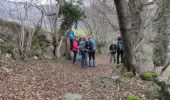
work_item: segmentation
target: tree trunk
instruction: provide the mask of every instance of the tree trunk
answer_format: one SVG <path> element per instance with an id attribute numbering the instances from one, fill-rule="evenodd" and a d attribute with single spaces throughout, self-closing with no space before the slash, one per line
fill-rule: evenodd
<path id="1" fill-rule="evenodd" d="M 25 37 L 25 32 L 24 28 L 25 28 L 23 24 L 22 27 L 22 28 L 20 33 L 18 37 L 18 50 L 20 55 L 23 56 L 24 54 L 24 43 L 25 39 L 24 41 Z"/>
<path id="2" fill-rule="evenodd" d="M 65 41 L 66 45 L 66 49 L 65 54 L 66 52 L 66 57 L 70 59 L 71 58 L 70 47 L 70 41 L 68 37 L 66 39 L 66 43 Z"/>
<path id="3" fill-rule="evenodd" d="M 144 33 L 144 27 L 146 19 L 145 21 L 144 17 L 146 17 L 146 16 L 145 12 L 146 14 L 143 4 L 144 4 L 148 1 L 146 0 L 129 0 L 129 5 L 128 3 L 129 7 L 130 16 L 131 24 L 131 36 L 130 36 L 133 48 L 133 56 L 135 56 L 135 60 L 136 66 L 134 67 L 140 67 L 141 65 L 141 53 L 143 50 Z"/>
<path id="4" fill-rule="evenodd" d="M 59 61 L 61 58 L 61 54 L 60 50 L 64 37 L 65 36 L 62 36 L 57 47 L 56 51 L 54 52 L 56 52 L 56 56 Z"/>
<path id="5" fill-rule="evenodd" d="M 54 47 L 53 54 L 59 61 L 61 59 L 61 55 L 60 48 L 61 48 L 64 37 L 64 35 L 62 35 L 65 31 L 66 30 L 62 30 L 60 29 L 58 33 L 59 34 L 55 33 L 55 35 L 53 39 L 53 45 Z"/>
<path id="6" fill-rule="evenodd" d="M 122 39 L 123 39 L 124 55 L 125 67 L 126 67 L 128 71 L 132 71 L 134 69 L 135 65 L 135 57 L 132 51 L 133 47 L 132 46 L 131 38 L 130 36 L 132 35 L 131 30 L 131 22 L 130 17 L 128 13 L 128 1 L 126 0 L 114 0 L 115 2 L 115 4 L 117 12 L 119 23 L 120 30 Z"/>

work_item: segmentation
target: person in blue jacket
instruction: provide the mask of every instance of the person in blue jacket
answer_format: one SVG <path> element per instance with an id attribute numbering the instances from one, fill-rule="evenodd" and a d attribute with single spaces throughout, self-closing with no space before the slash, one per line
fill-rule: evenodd
<path id="1" fill-rule="evenodd" d="M 89 67 L 95 67 L 96 66 L 95 55 L 97 44 L 95 39 L 91 37 L 89 37 L 89 51 L 88 49 L 89 55 Z"/>
<path id="2" fill-rule="evenodd" d="M 119 62 L 119 57 L 121 57 L 121 62 L 122 64 L 124 62 L 123 57 L 123 42 L 121 38 L 122 37 L 118 37 L 118 40 L 116 48 L 117 48 L 117 64 L 121 63 Z"/>
<path id="3" fill-rule="evenodd" d="M 69 37 L 70 43 L 70 50 L 73 50 L 73 41 L 75 36 L 73 30 L 72 32 L 71 28 L 67 35 L 68 39 Z"/>

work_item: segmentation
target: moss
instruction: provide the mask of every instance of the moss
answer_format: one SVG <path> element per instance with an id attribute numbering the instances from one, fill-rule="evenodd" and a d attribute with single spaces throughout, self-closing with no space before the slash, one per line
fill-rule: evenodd
<path id="1" fill-rule="evenodd" d="M 14 52 L 13 52 L 16 47 L 16 46 L 15 42 L 10 42 L 8 43 L 7 44 L 7 45 L 3 47 L 0 47 L 1 52 L 3 53 L 14 54 Z"/>
<path id="2" fill-rule="evenodd" d="M 141 99 L 137 96 L 133 94 L 130 94 L 128 95 L 126 100 L 139 100 Z"/>
<path id="3" fill-rule="evenodd" d="M 32 45 L 33 53 L 38 56 L 40 56 L 42 54 L 42 50 L 40 45 L 37 43 L 36 43 Z"/>
<path id="4" fill-rule="evenodd" d="M 126 72 L 122 74 L 124 75 L 122 76 L 126 77 L 131 78 L 135 76 L 132 72 Z"/>
<path id="5" fill-rule="evenodd" d="M 144 72 L 141 74 L 140 75 L 140 76 L 143 80 L 152 81 L 158 76 L 153 72 L 151 72 L 147 71 L 149 72 Z"/>
<path id="6" fill-rule="evenodd" d="M 44 30 L 39 27 L 37 27 L 33 37 L 32 43 L 32 47 L 31 48 L 33 49 L 33 53 L 38 56 L 40 56 L 38 57 L 42 56 L 42 53 L 45 52 L 47 47 L 51 45 L 47 40 L 44 39 L 46 39 L 45 35 L 42 35 L 43 32 L 44 34 Z"/>

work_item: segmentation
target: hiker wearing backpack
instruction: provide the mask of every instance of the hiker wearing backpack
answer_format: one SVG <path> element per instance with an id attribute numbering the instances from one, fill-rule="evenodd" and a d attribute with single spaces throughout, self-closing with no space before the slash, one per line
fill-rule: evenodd
<path id="1" fill-rule="evenodd" d="M 82 56 L 80 50 L 78 50 L 77 57 L 78 61 L 81 61 Z M 78 47 L 80 47 L 80 42 L 84 40 L 83 39 L 81 36 L 78 40 Z"/>
<path id="2" fill-rule="evenodd" d="M 88 58 L 88 52 L 87 45 L 88 47 L 87 43 L 87 39 L 85 38 L 83 38 L 83 40 L 79 42 L 79 52 L 80 52 L 82 57 L 81 60 L 81 67 L 83 68 L 88 66 L 87 60 Z"/>
<path id="3" fill-rule="evenodd" d="M 73 42 L 73 49 L 74 57 L 73 62 L 75 65 L 77 56 L 78 48 L 78 39 L 76 37 Z"/>
<path id="4" fill-rule="evenodd" d="M 69 37 L 70 43 L 70 50 L 74 49 L 73 48 L 73 43 L 74 37 L 74 33 L 70 28 L 70 30 L 67 35 L 68 39 Z"/>
<path id="5" fill-rule="evenodd" d="M 123 63 L 123 42 L 121 38 L 122 37 L 118 37 L 118 40 L 116 48 L 117 46 L 117 65 L 119 62 L 119 58 L 121 55 L 121 63 Z"/>
<path id="6" fill-rule="evenodd" d="M 90 37 L 89 40 L 89 67 L 95 67 L 96 66 L 95 55 L 96 47 L 97 43 L 96 45 L 96 40 L 95 39 Z"/>
<path id="7" fill-rule="evenodd" d="M 117 47 L 115 43 L 112 43 L 109 48 L 110 52 L 110 62 L 111 64 L 114 60 L 114 64 L 116 61 L 116 53 Z"/>

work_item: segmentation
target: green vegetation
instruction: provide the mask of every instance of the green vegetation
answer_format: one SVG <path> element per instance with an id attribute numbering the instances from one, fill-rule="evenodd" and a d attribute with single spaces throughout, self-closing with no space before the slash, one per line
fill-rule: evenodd
<path id="1" fill-rule="evenodd" d="M 158 76 L 153 72 L 147 71 L 149 72 L 144 72 L 140 74 L 140 76 L 143 80 L 152 81 Z"/>
<path id="2" fill-rule="evenodd" d="M 49 41 L 46 40 L 45 31 L 43 29 L 39 28 L 37 29 L 36 30 L 34 34 L 34 36 L 32 42 L 32 47 L 31 48 L 33 49 L 33 53 L 38 56 L 42 56 L 42 54 L 46 49 L 49 45 L 51 45 Z"/>
<path id="3" fill-rule="evenodd" d="M 154 83 L 160 88 L 156 89 L 158 90 L 159 96 L 158 94 L 156 98 L 158 98 L 160 100 L 168 100 L 170 96 L 170 90 L 169 92 L 170 88 L 170 80 L 162 80 L 158 78 L 156 79 L 155 79 Z"/>
<path id="4" fill-rule="evenodd" d="M 170 94 L 170 90 L 169 92 L 170 88 L 170 80 L 169 79 L 165 79 L 161 77 L 159 77 L 152 81 L 153 83 L 153 85 L 151 89 L 149 89 L 149 90 L 146 94 L 149 99 L 153 99 L 164 100 L 169 100 Z"/>
<path id="5" fill-rule="evenodd" d="M 124 66 L 124 64 L 123 63 L 119 63 L 118 65 L 117 63 L 117 68 L 123 68 Z"/>
<path id="6" fill-rule="evenodd" d="M 7 44 L 7 45 L 3 47 L 0 47 L 1 52 L 4 54 L 5 53 L 12 54 L 13 57 L 14 53 L 14 49 L 16 48 L 16 46 L 15 42 L 10 42 L 8 43 Z"/>
<path id="7" fill-rule="evenodd" d="M 126 100 L 139 100 L 141 99 L 137 96 L 133 94 L 130 94 L 128 95 Z"/>
<path id="8" fill-rule="evenodd" d="M 122 76 L 126 77 L 131 78 L 135 76 L 132 72 L 126 72 L 122 74 L 124 75 Z"/>
<path id="9" fill-rule="evenodd" d="M 68 28 L 69 30 L 74 24 L 76 29 L 76 26 L 77 28 L 78 22 L 80 19 L 85 17 L 85 13 L 84 12 L 80 7 L 79 5 L 75 5 L 71 2 L 64 1 L 64 4 L 61 6 L 59 11 L 59 15 L 63 15 L 64 17 L 64 19 L 61 25 L 61 30 L 65 32 Z"/>
<path id="10" fill-rule="evenodd" d="M 81 37 L 82 36 L 87 36 L 88 32 L 87 31 L 80 28 L 76 28 L 78 29 L 73 29 L 73 30 L 75 34 L 75 36 Z"/>

